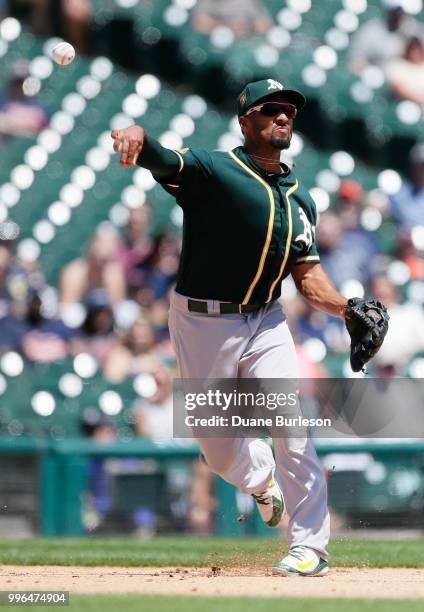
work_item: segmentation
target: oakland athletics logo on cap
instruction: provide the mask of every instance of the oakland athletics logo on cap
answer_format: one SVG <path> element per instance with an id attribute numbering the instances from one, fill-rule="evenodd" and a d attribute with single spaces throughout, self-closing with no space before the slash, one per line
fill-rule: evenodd
<path id="1" fill-rule="evenodd" d="M 253 82 L 247 84 L 238 97 L 238 117 L 242 116 L 247 110 L 248 108 L 253 106 L 258 101 L 266 97 L 282 93 L 289 103 L 293 103 L 299 111 L 303 107 L 306 101 L 302 93 L 295 90 L 288 89 L 279 81 L 272 78 L 268 78 Z"/>
<path id="2" fill-rule="evenodd" d="M 276 89 L 281 91 L 284 88 L 282 84 L 279 82 L 272 79 L 267 79 L 268 85 L 269 83 L 268 90 L 271 90 Z"/>

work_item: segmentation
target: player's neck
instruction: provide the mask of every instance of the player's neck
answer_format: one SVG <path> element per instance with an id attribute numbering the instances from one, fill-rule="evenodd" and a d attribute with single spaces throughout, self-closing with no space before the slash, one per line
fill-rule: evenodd
<path id="1" fill-rule="evenodd" d="M 256 165 L 263 169 L 267 172 L 274 173 L 282 173 L 283 171 L 281 165 L 280 154 L 281 154 L 279 150 L 272 148 L 265 150 L 259 149 L 255 147 L 250 146 L 246 144 L 244 148 L 249 156 Z"/>

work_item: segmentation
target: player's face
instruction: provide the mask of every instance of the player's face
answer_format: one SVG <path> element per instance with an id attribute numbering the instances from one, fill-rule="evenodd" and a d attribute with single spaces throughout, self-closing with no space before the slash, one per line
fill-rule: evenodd
<path id="1" fill-rule="evenodd" d="M 284 112 L 280 112 L 272 116 L 267 116 L 259 111 L 255 111 L 250 114 L 241 118 L 241 122 L 246 142 L 257 147 L 261 147 L 265 144 L 279 150 L 287 149 L 290 145 L 293 128 L 293 118 L 288 117 Z M 261 102 L 287 102 L 283 95 L 274 95 L 267 98 L 262 99 Z"/>

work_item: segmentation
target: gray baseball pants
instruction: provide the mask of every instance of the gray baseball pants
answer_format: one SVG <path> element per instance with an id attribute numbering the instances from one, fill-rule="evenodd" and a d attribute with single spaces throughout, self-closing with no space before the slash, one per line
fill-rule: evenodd
<path id="1" fill-rule="evenodd" d="M 177 356 L 181 377 L 186 379 L 217 378 L 298 378 L 299 374 L 295 346 L 279 301 L 271 302 L 257 312 L 246 315 L 239 314 L 220 315 L 217 301 L 208 300 L 208 310 L 214 314 L 203 314 L 188 312 L 187 298 L 174 291 L 171 296 L 169 323 L 171 338 Z M 289 520 L 288 531 L 288 542 L 289 548 L 299 545 L 307 546 L 315 550 L 324 558 L 328 557 L 326 549 L 330 534 L 330 522 L 327 507 L 327 487 L 322 468 L 310 438 L 277 438 L 273 440 L 275 459 L 268 445 L 261 440 L 242 438 L 199 438 L 198 442 L 204 459 L 211 470 L 245 493 L 260 493 L 266 489 L 271 478 L 275 478 L 282 490 Z"/>

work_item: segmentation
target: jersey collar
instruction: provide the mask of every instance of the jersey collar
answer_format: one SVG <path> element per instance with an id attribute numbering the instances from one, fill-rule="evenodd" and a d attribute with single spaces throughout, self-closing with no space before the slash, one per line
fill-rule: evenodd
<path id="1" fill-rule="evenodd" d="M 262 168 L 255 163 L 252 158 L 248 155 L 243 146 L 239 146 L 232 150 L 236 156 L 253 170 L 257 173 L 264 177 L 265 179 L 269 178 L 270 174 Z M 283 170 L 283 174 L 279 175 L 271 175 L 277 178 L 290 185 L 295 184 L 296 178 L 293 171 L 289 167 L 288 165 L 281 161 L 281 166 Z"/>

